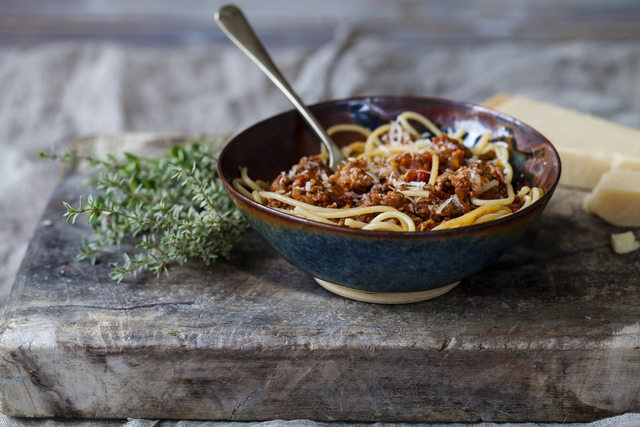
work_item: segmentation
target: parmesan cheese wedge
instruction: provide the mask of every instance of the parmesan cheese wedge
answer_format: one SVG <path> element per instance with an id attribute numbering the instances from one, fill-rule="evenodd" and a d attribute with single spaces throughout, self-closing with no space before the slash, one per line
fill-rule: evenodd
<path id="1" fill-rule="evenodd" d="M 619 125 L 601 118 L 519 96 L 514 97 L 504 94 L 498 94 L 482 104 L 512 116 L 533 127 L 549 139 L 557 150 L 561 158 L 562 170 L 560 185 L 570 186 L 593 191 L 585 198 L 583 205 L 584 209 L 599 216 L 610 223 L 619 226 L 640 227 L 640 131 Z"/>
<path id="2" fill-rule="evenodd" d="M 640 242 L 635 240 L 635 236 L 632 231 L 629 231 L 624 233 L 614 234 L 611 235 L 611 244 L 614 251 L 619 254 L 623 254 L 631 252 L 637 250 L 640 246 Z"/>
<path id="3" fill-rule="evenodd" d="M 583 201 L 583 206 L 586 211 L 593 213 L 610 223 L 619 226 L 640 227 L 640 171 L 623 168 L 614 167 L 609 171 L 604 173 L 594 189 Z"/>
<path id="4" fill-rule="evenodd" d="M 640 170 L 640 131 L 619 125 L 601 118 L 519 96 L 511 96 L 504 94 L 499 94 L 485 101 L 483 105 L 514 117 L 536 129 L 551 141 L 561 157 L 562 175 L 559 184 L 590 190 L 596 186 L 602 174 L 611 169 L 615 163 L 619 167 Z"/>

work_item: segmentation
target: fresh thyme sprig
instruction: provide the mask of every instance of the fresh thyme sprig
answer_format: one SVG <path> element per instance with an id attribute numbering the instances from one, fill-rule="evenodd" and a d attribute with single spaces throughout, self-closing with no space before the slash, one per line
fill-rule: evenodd
<path id="1" fill-rule="evenodd" d="M 128 274 L 135 275 L 146 268 L 158 275 L 167 271 L 168 264 L 175 262 L 182 264 L 190 258 L 200 258 L 208 264 L 218 256 L 227 257 L 234 245 L 239 242 L 248 226 L 226 192 L 217 174 L 215 153 L 219 144 L 213 143 L 209 137 L 203 136 L 189 141 L 183 146 L 173 146 L 159 159 L 149 159 L 126 154 L 122 160 L 110 155 L 104 160 L 92 155 L 83 157 L 68 151 L 62 157 L 52 153 L 41 152 L 40 157 L 56 159 L 73 164 L 84 161 L 100 168 L 100 172 L 92 179 L 90 185 L 102 193 L 98 196 L 89 195 L 84 203 L 81 197 L 77 208 L 64 201 L 66 222 L 74 223 L 79 215 L 86 214 L 94 235 L 83 241 L 76 259 L 81 260 L 90 257 L 93 263 L 100 249 L 107 245 L 119 245 L 125 237 L 135 237 L 139 239 L 137 246 L 139 252 L 133 257 L 123 253 L 124 265 L 111 263 L 113 279 L 120 281 Z"/>

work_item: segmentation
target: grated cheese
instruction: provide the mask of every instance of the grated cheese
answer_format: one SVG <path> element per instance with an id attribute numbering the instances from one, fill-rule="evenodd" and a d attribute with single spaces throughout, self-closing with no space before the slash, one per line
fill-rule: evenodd
<path id="1" fill-rule="evenodd" d="M 453 196 L 452 196 L 446 200 L 437 207 L 436 212 L 437 214 L 441 214 L 442 212 L 452 201 Z"/>
<path id="2" fill-rule="evenodd" d="M 365 173 L 373 179 L 375 183 L 379 183 L 380 182 L 379 178 L 372 173 L 368 171 L 366 172 Z"/>

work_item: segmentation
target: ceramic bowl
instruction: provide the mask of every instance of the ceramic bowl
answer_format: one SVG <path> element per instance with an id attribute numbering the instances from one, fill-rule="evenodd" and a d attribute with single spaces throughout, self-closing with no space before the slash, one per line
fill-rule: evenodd
<path id="1" fill-rule="evenodd" d="M 506 252 L 535 221 L 545 208 L 557 185 L 561 169 L 559 156 L 550 142 L 534 129 L 508 116 L 477 105 L 434 98 L 380 96 L 340 100 L 321 103 L 310 107 L 324 127 L 340 123 L 356 123 L 372 128 L 386 121 L 394 120 L 402 111 L 415 111 L 430 119 L 443 130 L 463 128 L 468 132 L 465 144 L 475 141 L 487 130 L 510 140 L 514 146 L 510 160 L 514 168 L 514 182 L 525 178 L 531 185 L 544 189 L 544 196 L 527 208 L 514 214 L 487 223 L 440 231 L 420 232 L 397 232 L 371 231 L 328 225 L 287 215 L 262 205 L 240 194 L 231 184 L 233 179 L 239 176 L 241 167 L 247 167 L 251 178 L 271 182 L 281 171 L 290 169 L 301 157 L 319 153 L 319 141 L 296 111 L 288 111 L 251 126 L 230 140 L 221 153 L 218 163 L 219 174 L 230 195 L 248 222 L 273 249 L 291 264 L 313 276 L 317 282 L 332 292 L 357 300 L 381 303 L 407 303 L 425 300 L 446 293 L 461 281 L 486 267 Z M 339 146 L 350 142 L 337 139 Z"/>

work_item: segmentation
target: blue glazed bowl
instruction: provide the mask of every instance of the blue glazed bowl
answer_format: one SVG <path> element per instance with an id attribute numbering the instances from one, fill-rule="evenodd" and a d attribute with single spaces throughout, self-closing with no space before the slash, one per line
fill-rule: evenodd
<path id="1" fill-rule="evenodd" d="M 523 234 L 543 211 L 557 186 L 561 168 L 559 156 L 550 142 L 537 131 L 510 117 L 477 105 L 433 98 L 383 96 L 347 99 L 322 103 L 310 107 L 325 127 L 340 123 L 357 123 L 372 128 L 386 121 L 394 120 L 402 111 L 415 111 L 429 118 L 442 129 L 466 129 L 469 134 L 464 142 L 474 141 L 488 129 L 513 144 L 510 160 L 514 168 L 514 182 L 525 179 L 532 185 L 544 190 L 544 196 L 524 210 L 491 222 L 448 230 L 424 232 L 399 232 L 369 231 L 328 225 L 284 214 L 255 202 L 239 193 L 230 183 L 240 175 L 240 168 L 247 167 L 251 178 L 271 182 L 282 170 L 288 170 L 304 156 L 319 153 L 319 141 L 299 115 L 293 110 L 275 116 L 254 125 L 234 137 L 221 152 L 218 163 L 219 174 L 230 195 L 248 222 L 276 252 L 293 265 L 311 275 L 324 287 L 343 296 L 364 301 L 383 303 L 408 303 L 432 298 L 448 291 L 461 281 L 486 267 L 506 252 Z M 339 145 L 351 142 L 336 140 Z"/>

